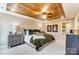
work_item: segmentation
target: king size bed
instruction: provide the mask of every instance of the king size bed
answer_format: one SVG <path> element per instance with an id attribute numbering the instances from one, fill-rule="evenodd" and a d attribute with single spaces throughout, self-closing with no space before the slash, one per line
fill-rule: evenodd
<path id="1" fill-rule="evenodd" d="M 54 39 L 53 35 L 44 33 L 45 34 L 41 34 L 29 35 L 25 35 L 25 39 L 24 39 L 26 43 L 27 43 L 32 46 L 38 51 L 39 51 L 39 49 L 48 43 L 52 41 L 55 41 L 55 37 Z"/>

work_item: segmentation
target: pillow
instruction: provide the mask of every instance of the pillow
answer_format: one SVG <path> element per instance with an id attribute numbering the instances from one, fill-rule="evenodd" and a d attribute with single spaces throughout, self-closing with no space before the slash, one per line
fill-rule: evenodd
<path id="1" fill-rule="evenodd" d="M 35 35 L 34 37 L 33 35 L 33 40 L 38 39 L 47 39 L 45 37 L 41 35 L 42 36 L 39 36 Z"/>

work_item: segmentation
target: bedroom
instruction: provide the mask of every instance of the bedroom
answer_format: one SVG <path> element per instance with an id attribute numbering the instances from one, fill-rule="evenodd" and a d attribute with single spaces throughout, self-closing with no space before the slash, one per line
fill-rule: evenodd
<path id="1" fill-rule="evenodd" d="M 67 4 L 55 4 L 57 3 L 53 4 L 35 4 L 37 5 L 29 4 L 20 4 L 16 3 L 18 4 L 8 4 L 7 10 L 5 13 L 4 11 L 2 12 L 1 10 L 0 15 L 0 24 L 1 24 L 0 26 L 1 30 L 0 32 L 2 32 L 0 35 L 1 35 L 0 42 L 1 42 L 0 44 L 0 48 L 4 50 L 3 51 L 7 51 L 3 53 L 2 51 L 3 55 L 4 54 L 8 54 L 7 50 L 4 49 L 8 47 L 8 36 L 9 32 L 13 34 L 16 32 L 20 34 L 20 33 L 23 34 L 27 34 L 25 35 L 26 39 L 30 39 L 29 38 L 29 34 L 28 36 L 29 29 L 30 31 L 31 29 L 30 34 L 35 35 L 33 34 L 37 35 L 41 35 L 42 33 L 50 34 L 54 37 L 55 41 L 55 42 L 51 43 L 53 44 L 55 43 L 55 46 L 59 46 L 58 47 L 57 51 L 58 50 L 57 54 L 65 54 L 65 50 L 66 44 L 65 46 L 66 40 L 66 34 L 70 34 L 70 30 L 73 29 L 73 30 L 78 27 L 75 26 L 77 26 L 76 23 L 76 18 L 77 18 L 76 16 L 77 14 L 72 17 L 69 17 L 70 16 L 71 16 L 70 14 L 68 15 L 69 14 L 65 15 L 64 13 L 67 7 L 69 5 Z M 72 5 L 76 6 L 77 4 L 72 4 L 70 5 L 69 9 L 71 6 Z M 38 36 L 41 37 L 44 39 L 44 36 Z M 62 5 L 64 5 L 65 8 L 63 8 L 62 7 Z M 35 10 L 34 12 L 35 9 L 37 13 L 38 11 L 38 13 L 35 14 Z M 37 6 L 37 8 L 33 9 L 33 8 Z M 69 13 L 69 10 L 65 12 Z M 59 49 L 61 49 L 61 52 L 59 52 Z M 74 15 L 75 12 L 72 10 Z M 55 12 L 54 15 L 53 14 L 52 16 L 53 12 Z M 63 18 L 67 16 L 68 18 Z M 43 53 L 40 51 L 43 55 L 45 53 Z M 27 6 L 27 8 L 23 7 L 26 6 Z M 77 10 L 79 9 L 75 7 Z M 49 53 L 45 52 L 48 54 L 51 54 Z M 28 42 L 29 44 L 28 40 L 26 40 Z M 52 51 L 51 55 L 53 53 Z M 6 32 L 5 30 L 6 27 Z M 35 37 L 37 38 L 36 35 Z M 23 53 L 26 54 L 28 53 Z M 65 9 L 64 11 L 63 9 L 64 9 Z M 6 18 L 6 22 L 5 20 Z M 16 54 L 15 52 L 14 54 Z M 19 54 L 18 52 L 17 54 Z M 54 7 L 51 7 L 52 6 Z M 72 9 L 73 7 L 71 8 Z M 25 11 L 26 10 L 28 11 Z M 49 18 L 46 18 L 47 17 Z M 54 20 L 51 20 L 52 19 Z M 41 34 L 40 33 L 41 31 Z"/>

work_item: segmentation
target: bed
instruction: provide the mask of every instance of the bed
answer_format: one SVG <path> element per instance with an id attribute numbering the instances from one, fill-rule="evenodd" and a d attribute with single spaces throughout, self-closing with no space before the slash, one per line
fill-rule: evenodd
<path id="1" fill-rule="evenodd" d="M 44 34 L 40 35 L 31 35 L 27 36 L 29 35 L 25 36 L 25 42 L 26 42 L 31 45 L 34 46 L 37 51 L 46 44 L 56 39 L 52 36 L 54 35 L 48 34 Z M 27 39 L 26 40 L 26 38 L 27 38 Z"/>

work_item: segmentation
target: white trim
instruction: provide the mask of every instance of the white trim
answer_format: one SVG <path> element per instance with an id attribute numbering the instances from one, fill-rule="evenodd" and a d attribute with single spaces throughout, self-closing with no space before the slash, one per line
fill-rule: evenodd
<path id="1" fill-rule="evenodd" d="M 43 21 L 37 19 L 27 16 L 26 16 L 19 14 L 9 11 L 0 11 L 0 13 L 5 14 L 6 14 L 18 17 L 28 19 L 38 21 L 44 23 Z"/>
<path id="2" fill-rule="evenodd" d="M 59 21 L 63 21 L 70 20 L 68 21 L 75 20 L 74 16 L 73 18 L 67 18 L 59 19 L 51 20 L 49 21 L 49 20 L 45 22 L 53 22 Z"/>

